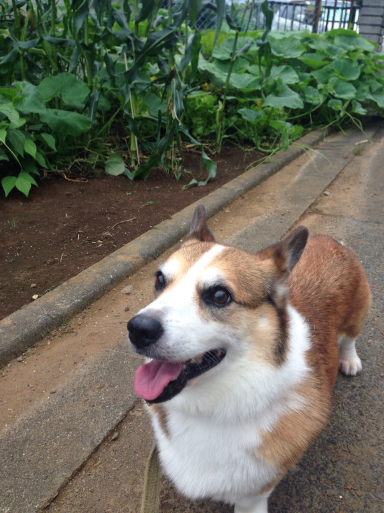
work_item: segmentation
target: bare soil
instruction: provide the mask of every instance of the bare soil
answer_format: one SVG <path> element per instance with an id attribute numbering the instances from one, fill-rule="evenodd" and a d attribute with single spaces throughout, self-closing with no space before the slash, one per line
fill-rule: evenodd
<path id="1" fill-rule="evenodd" d="M 0 258 L 2 271 L 0 275 L 0 319 L 33 301 L 32 296 L 41 296 L 137 237 L 159 223 L 243 173 L 250 164 L 260 161 L 265 156 L 257 151 L 246 151 L 229 143 L 218 155 L 210 155 L 217 164 L 217 178 L 203 187 L 192 187 L 182 191 L 182 187 L 191 181 L 192 175 L 183 172 L 178 182 L 173 175 L 167 175 L 159 168 L 153 169 L 148 179 L 144 181 L 130 181 L 124 176 L 114 177 L 101 173 L 85 182 L 75 182 L 51 175 L 40 183 L 38 188 L 33 187 L 28 198 L 14 190 L 7 199 L 0 197 Z M 185 150 L 182 169 L 188 169 L 198 181 L 206 178 L 206 170 L 201 168 L 201 156 L 195 149 Z"/>

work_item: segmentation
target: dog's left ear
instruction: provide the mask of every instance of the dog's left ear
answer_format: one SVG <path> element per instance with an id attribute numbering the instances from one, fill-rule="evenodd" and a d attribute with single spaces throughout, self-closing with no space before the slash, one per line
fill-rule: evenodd
<path id="1" fill-rule="evenodd" d="M 275 260 L 276 265 L 281 274 L 282 275 L 291 273 L 294 267 L 301 257 L 307 243 L 309 232 L 305 226 L 299 226 L 288 236 L 280 243 L 276 247 L 272 255 Z"/>
<path id="2" fill-rule="evenodd" d="M 215 242 L 214 236 L 209 229 L 206 220 L 206 213 L 204 205 L 198 205 L 194 213 L 189 233 L 185 240 L 196 239 L 203 242 Z"/>

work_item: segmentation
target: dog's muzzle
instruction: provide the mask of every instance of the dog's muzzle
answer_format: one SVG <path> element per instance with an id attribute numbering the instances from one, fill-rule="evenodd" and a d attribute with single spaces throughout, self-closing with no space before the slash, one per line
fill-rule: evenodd
<path id="1" fill-rule="evenodd" d="M 164 332 L 162 325 L 158 320 L 151 316 L 143 314 L 138 314 L 128 322 L 127 328 L 128 326 L 129 338 L 133 345 L 139 349 L 143 349 L 157 342 Z"/>

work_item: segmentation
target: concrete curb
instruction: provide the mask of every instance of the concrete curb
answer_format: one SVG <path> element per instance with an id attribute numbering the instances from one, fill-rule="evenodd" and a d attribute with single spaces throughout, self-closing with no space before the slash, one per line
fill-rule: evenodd
<path id="1" fill-rule="evenodd" d="M 236 199 L 277 172 L 304 153 L 304 147 L 310 147 L 322 141 L 330 133 L 325 130 L 312 132 L 299 140 L 299 145 L 291 146 L 286 152 L 282 151 L 273 156 L 273 162 L 252 168 L 199 201 L 192 204 L 176 214 L 170 220 L 166 220 L 157 225 L 155 230 L 150 230 L 97 263 L 75 276 L 41 298 L 0 321 L 0 366 L 3 366 L 40 339 L 46 333 L 72 317 L 90 303 L 128 276 L 133 274 L 146 263 L 155 258 L 180 240 L 188 231 L 194 210 L 199 203 L 204 203 L 209 218 Z"/>

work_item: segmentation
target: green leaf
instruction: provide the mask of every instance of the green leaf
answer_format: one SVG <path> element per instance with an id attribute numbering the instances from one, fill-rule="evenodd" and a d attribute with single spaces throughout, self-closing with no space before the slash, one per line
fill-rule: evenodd
<path id="1" fill-rule="evenodd" d="M 26 82 L 16 82 L 12 85 L 17 85 L 17 88 L 21 90 L 21 95 L 16 96 L 13 101 L 15 107 L 19 110 L 24 114 L 36 113 L 39 114 L 46 112 L 46 108 L 44 98 L 40 93 L 37 87 L 30 83 Z"/>
<path id="2" fill-rule="evenodd" d="M 329 79 L 335 75 L 334 69 L 328 65 L 323 68 L 312 72 L 311 75 L 315 78 L 319 85 L 324 85 L 328 83 Z"/>
<path id="3" fill-rule="evenodd" d="M 270 74 L 268 78 L 269 81 L 274 81 L 281 77 L 284 83 L 289 84 L 294 84 L 299 82 L 299 78 L 297 74 L 291 66 L 272 66 Z"/>
<path id="4" fill-rule="evenodd" d="M 336 35 L 334 42 L 335 45 L 343 48 L 350 51 L 359 48 L 366 51 L 374 51 L 374 44 L 363 38 L 356 33 L 350 35 L 346 35 L 342 33 L 336 34 L 332 30 L 328 32 L 328 36 Z M 342 29 L 335 29 L 338 30 L 344 30 Z"/>
<path id="5" fill-rule="evenodd" d="M 356 90 L 353 85 L 344 80 L 337 77 L 332 77 L 329 81 L 329 85 L 331 89 L 331 93 L 338 98 L 349 100 L 354 99 L 356 95 Z"/>
<path id="6" fill-rule="evenodd" d="M 10 191 L 15 187 L 17 178 L 13 176 L 6 176 L 2 181 L 2 186 L 4 190 L 5 194 L 6 198 L 7 197 Z"/>
<path id="7" fill-rule="evenodd" d="M 328 102 L 328 106 L 332 108 L 333 110 L 340 111 L 342 110 L 343 106 L 342 101 L 333 99 Z"/>
<path id="8" fill-rule="evenodd" d="M 270 94 L 266 98 L 263 104 L 263 107 L 270 106 L 270 107 L 281 108 L 287 107 L 296 109 L 297 108 L 301 109 L 304 105 L 302 100 L 298 93 L 295 92 L 287 86 L 279 78 L 279 91 L 277 95 Z"/>
<path id="9" fill-rule="evenodd" d="M 231 36 L 218 45 L 214 50 L 212 55 L 216 59 L 222 60 L 226 60 L 230 59 L 233 51 L 235 41 L 235 37 Z M 236 51 L 241 53 L 241 51 L 244 47 L 249 49 L 248 45 L 254 41 L 248 37 L 238 37 L 236 47 Z"/>
<path id="10" fill-rule="evenodd" d="M 337 71 L 339 77 L 345 80 L 356 80 L 360 75 L 360 69 L 358 63 L 352 59 L 338 59 L 330 64 L 329 66 Z"/>
<path id="11" fill-rule="evenodd" d="M 312 104 L 317 105 L 319 104 L 322 98 L 318 90 L 311 86 L 306 86 L 301 89 L 302 93 L 303 91 L 305 101 Z"/>
<path id="12" fill-rule="evenodd" d="M 3 104 L 0 104 L 0 112 L 1 112 L 7 116 L 11 123 L 13 123 L 16 125 L 20 124 L 19 123 L 19 114 L 15 107 L 14 107 L 13 103 L 7 103 Z"/>
<path id="13" fill-rule="evenodd" d="M 25 138 L 24 144 L 24 148 L 25 152 L 29 154 L 34 158 L 36 158 L 36 153 L 37 149 L 35 144 L 31 139 L 27 138 Z"/>
<path id="14" fill-rule="evenodd" d="M 352 103 L 352 112 L 365 116 L 367 113 L 366 109 L 364 109 L 360 103 L 355 100 L 353 100 Z"/>
<path id="15" fill-rule="evenodd" d="M 12 147 L 15 152 L 16 153 L 22 156 L 24 156 L 24 147 L 25 137 L 24 133 L 19 130 L 9 130 L 7 134 L 7 143 Z"/>
<path id="16" fill-rule="evenodd" d="M 64 135 L 69 135 L 73 137 L 77 137 L 86 132 L 91 128 L 91 119 L 83 115 L 73 112 L 65 111 L 57 109 L 47 109 L 46 113 L 41 115 L 41 121 L 49 125 L 54 132 L 58 132 Z"/>
<path id="17" fill-rule="evenodd" d="M 47 168 L 47 165 L 44 157 L 38 150 L 36 153 L 36 159 L 40 166 Z"/>
<path id="18" fill-rule="evenodd" d="M 56 76 L 47 77 L 39 84 L 38 89 L 46 102 L 57 96 L 63 100 L 67 105 L 82 104 L 89 95 L 90 94 L 90 90 L 84 82 L 79 80 L 71 73 L 61 73 Z"/>
<path id="19" fill-rule="evenodd" d="M 111 175 L 116 176 L 123 174 L 125 171 L 125 166 L 124 161 L 121 156 L 117 153 L 114 153 L 110 155 L 106 161 L 105 166 L 105 172 Z"/>
<path id="20" fill-rule="evenodd" d="M 23 193 L 28 197 L 31 186 L 33 184 L 37 186 L 37 184 L 33 177 L 32 177 L 27 173 L 22 171 L 18 176 L 15 183 L 16 188 Z"/>
<path id="21" fill-rule="evenodd" d="M 52 135 L 45 133 L 41 133 L 40 136 L 49 147 L 56 152 L 55 139 Z"/>
<path id="22" fill-rule="evenodd" d="M 261 79 L 252 75 L 244 73 L 240 74 L 236 73 L 233 73 L 230 78 L 230 85 L 238 89 L 243 90 L 250 90 L 261 89 Z"/>
<path id="23" fill-rule="evenodd" d="M 243 108 L 238 111 L 239 115 L 240 113 L 244 119 L 249 122 L 253 125 L 255 125 L 263 120 L 264 116 L 264 114 L 260 111 L 255 111 L 248 108 Z"/>
<path id="24" fill-rule="evenodd" d="M 309 67 L 313 69 L 317 69 L 322 67 L 326 65 L 327 63 L 326 58 L 327 60 L 327 56 L 328 55 L 323 52 L 315 52 L 311 53 L 305 53 L 298 59 Z"/>
<path id="25" fill-rule="evenodd" d="M 384 108 L 384 94 L 382 93 L 372 93 L 367 95 L 367 99 L 370 99 L 377 103 L 377 104 L 380 108 Z"/>
<path id="26" fill-rule="evenodd" d="M 291 37 L 285 37 L 280 39 L 270 36 L 268 39 L 271 45 L 272 53 L 277 56 L 287 58 L 298 58 L 304 53 L 305 49 L 304 45 L 302 45 L 298 39 Z"/>

